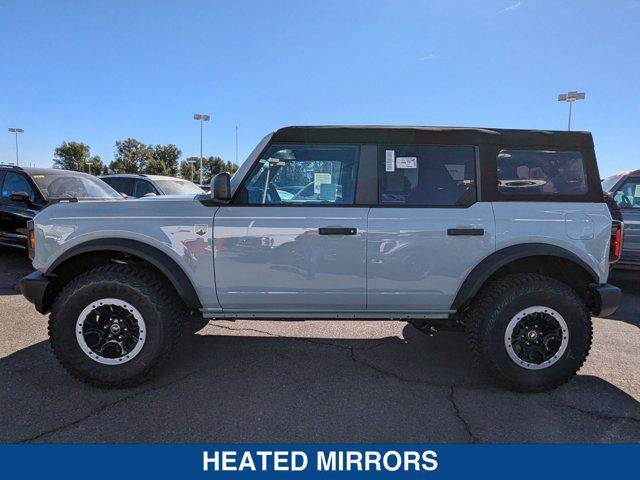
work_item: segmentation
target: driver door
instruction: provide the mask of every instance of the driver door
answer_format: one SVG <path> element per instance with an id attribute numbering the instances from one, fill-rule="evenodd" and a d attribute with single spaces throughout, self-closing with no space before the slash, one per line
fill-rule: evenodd
<path id="1" fill-rule="evenodd" d="M 217 294 L 223 310 L 250 312 L 308 312 L 363 311 L 366 307 L 366 236 L 368 208 L 355 206 L 355 189 L 359 152 L 359 146 L 339 145 L 296 145 L 272 145 L 256 164 L 237 193 L 232 205 L 219 208 L 214 219 L 214 258 Z"/>

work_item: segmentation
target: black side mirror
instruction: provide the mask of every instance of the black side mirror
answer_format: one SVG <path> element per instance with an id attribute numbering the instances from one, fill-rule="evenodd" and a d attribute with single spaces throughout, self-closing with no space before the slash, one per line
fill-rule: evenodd
<path id="1" fill-rule="evenodd" d="M 229 201 L 231 198 L 231 190 L 230 179 L 231 177 L 229 173 L 225 172 L 216 175 L 211 181 L 210 187 L 211 197 L 213 200 L 222 201 Z"/>
<path id="2" fill-rule="evenodd" d="M 17 202 L 21 202 L 29 204 L 31 203 L 28 193 L 23 191 L 18 191 L 20 192 L 14 192 L 9 195 L 9 200 Z"/>

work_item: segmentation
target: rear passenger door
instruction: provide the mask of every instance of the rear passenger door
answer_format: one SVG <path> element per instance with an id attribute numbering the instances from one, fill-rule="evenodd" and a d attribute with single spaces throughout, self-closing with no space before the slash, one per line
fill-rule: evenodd
<path id="1" fill-rule="evenodd" d="M 640 262 L 640 177 L 630 177 L 625 182 L 615 193 L 614 197 L 620 208 L 624 222 L 624 234 L 623 251 L 621 261 L 637 263 Z"/>
<path id="2" fill-rule="evenodd" d="M 494 250 L 495 229 L 491 203 L 477 203 L 476 166 L 476 149 L 470 146 L 414 145 L 390 145 L 378 147 L 378 206 L 371 208 L 368 219 L 367 270 L 367 309 L 373 311 L 407 312 L 441 314 L 447 313 L 462 283 L 472 268 Z"/>

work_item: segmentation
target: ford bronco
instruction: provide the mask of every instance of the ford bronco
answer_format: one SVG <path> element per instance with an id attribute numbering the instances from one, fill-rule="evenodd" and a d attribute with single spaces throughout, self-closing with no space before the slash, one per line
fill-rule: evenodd
<path id="1" fill-rule="evenodd" d="M 73 376 L 99 387 L 125 387 L 145 381 L 167 359 L 190 313 L 206 319 L 372 319 L 409 321 L 423 330 L 466 329 L 470 348 L 493 380 L 513 390 L 534 392 L 551 389 L 569 380 L 586 360 L 592 341 L 592 316 L 607 316 L 617 309 L 621 290 L 607 283 L 610 264 L 620 256 L 622 223 L 613 220 L 603 197 L 591 133 L 469 128 L 397 127 L 285 127 L 264 138 L 233 177 L 223 173 L 213 178 L 210 194 L 158 197 L 127 201 L 56 204 L 37 215 L 28 230 L 29 249 L 36 271 L 20 281 L 22 292 L 43 315 L 49 312 L 50 343 L 59 361 Z"/>

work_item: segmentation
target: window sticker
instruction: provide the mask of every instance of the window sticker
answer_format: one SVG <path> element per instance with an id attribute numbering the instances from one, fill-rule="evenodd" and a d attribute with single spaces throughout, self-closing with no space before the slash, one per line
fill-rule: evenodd
<path id="1" fill-rule="evenodd" d="M 636 184 L 635 188 L 635 192 L 634 197 L 639 198 L 640 198 L 640 184 Z"/>
<path id="2" fill-rule="evenodd" d="M 397 157 L 396 160 L 396 167 L 399 169 L 413 169 L 417 168 L 417 157 Z"/>
<path id="3" fill-rule="evenodd" d="M 321 184 L 332 184 L 331 173 L 314 173 L 314 194 L 320 194 L 321 190 Z"/>
<path id="4" fill-rule="evenodd" d="M 395 151 L 393 150 L 386 150 L 385 155 L 385 171 L 388 172 L 394 172 L 395 170 Z"/>
<path id="5" fill-rule="evenodd" d="M 320 192 L 319 196 L 320 200 L 324 201 L 335 202 L 337 197 L 337 189 L 338 185 L 331 183 L 321 183 L 320 186 Z"/>

